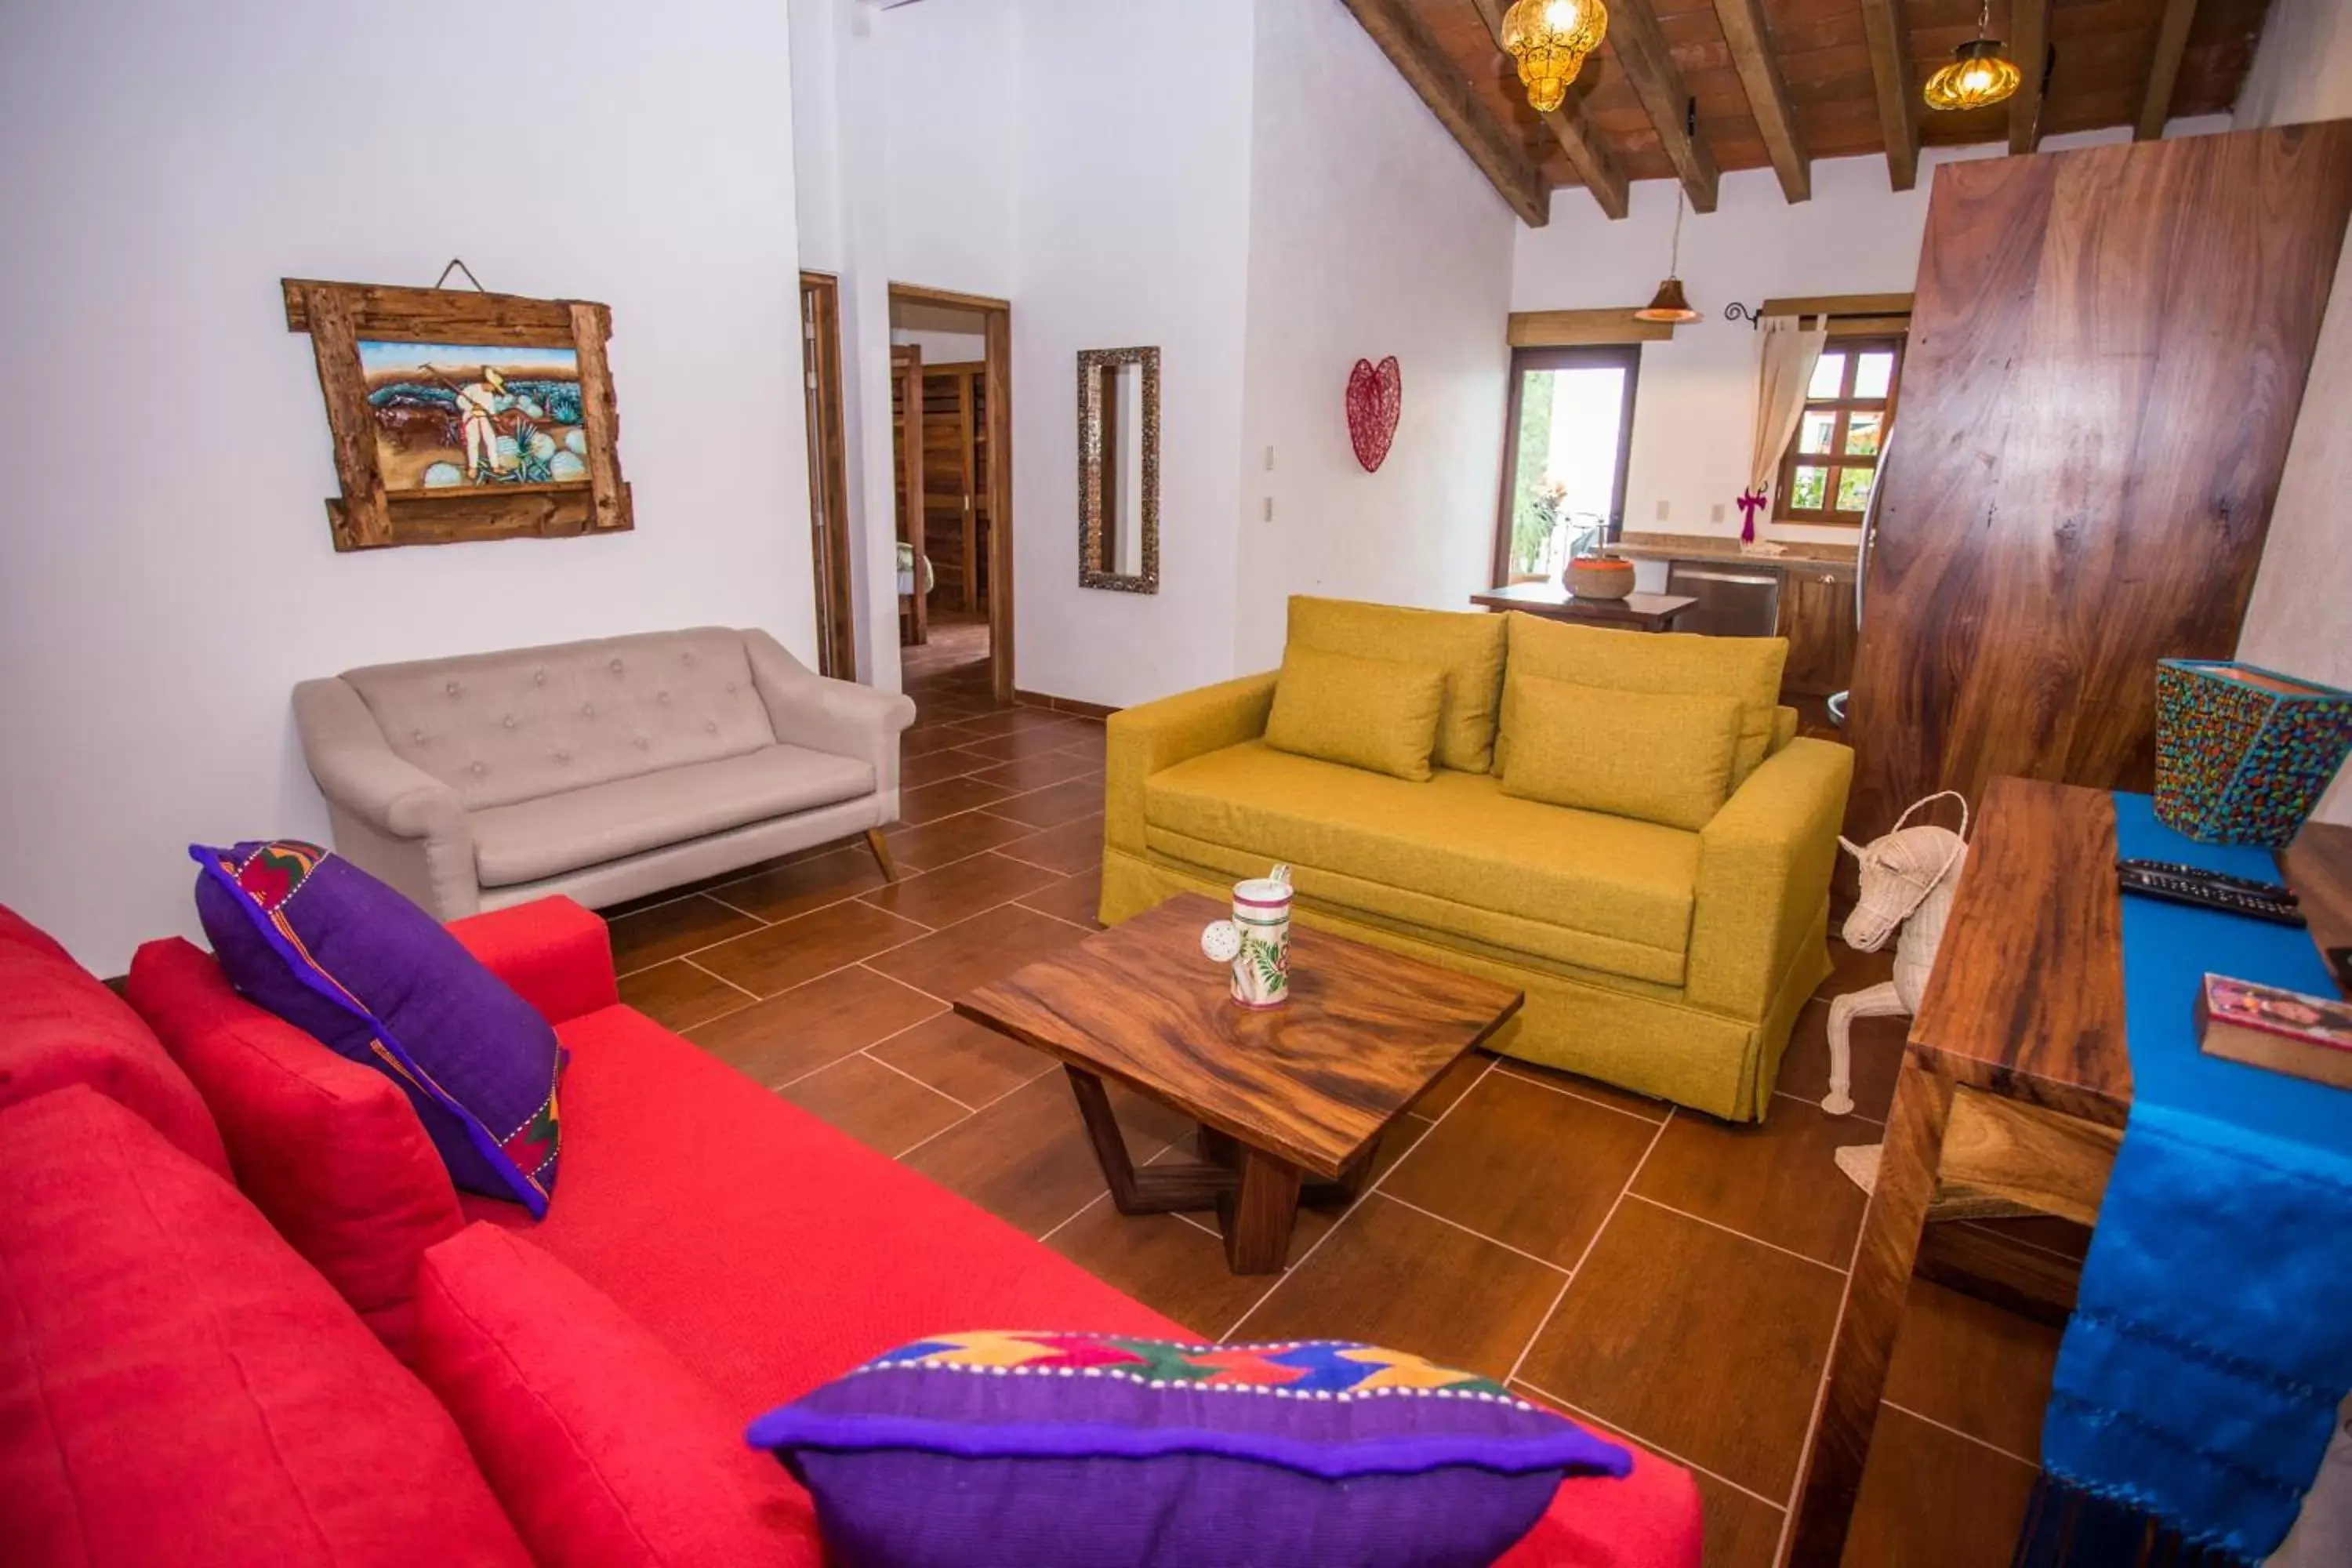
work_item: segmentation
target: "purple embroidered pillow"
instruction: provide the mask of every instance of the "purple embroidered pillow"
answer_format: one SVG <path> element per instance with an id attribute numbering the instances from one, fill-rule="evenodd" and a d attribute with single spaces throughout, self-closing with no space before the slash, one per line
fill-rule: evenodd
<path id="1" fill-rule="evenodd" d="M 557 1173 L 560 1136 L 556 1089 L 563 1056 L 548 1023 L 423 910 L 362 869 L 314 845 L 287 839 L 189 849 L 201 868 L 194 894 L 201 922 L 222 969 L 239 993 L 347 1058 L 382 1069 L 404 1089 L 457 1187 L 518 1202 L 542 1217 Z"/>
<path id="2" fill-rule="evenodd" d="M 1339 1563 L 1484 1568 L 1534 1528 L 1566 1474 L 1625 1476 L 1631 1454 L 1514 1396 L 1495 1382 L 1379 1347 L 1333 1340 L 1219 1346 L 1055 1332 L 982 1331 L 935 1336 L 897 1349 L 754 1421 L 746 1440 L 773 1452 L 814 1495 L 830 1558 L 866 1568 L 1044 1568 L 1081 1564 L 1223 1565 Z"/>

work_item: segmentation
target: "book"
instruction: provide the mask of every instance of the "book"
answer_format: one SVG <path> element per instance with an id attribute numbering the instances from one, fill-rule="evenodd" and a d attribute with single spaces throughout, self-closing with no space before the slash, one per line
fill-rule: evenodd
<path id="1" fill-rule="evenodd" d="M 2206 1054 L 2340 1088 L 2352 1089 L 2352 1003 L 2206 973 L 2195 1009 L 2200 1048 Z"/>

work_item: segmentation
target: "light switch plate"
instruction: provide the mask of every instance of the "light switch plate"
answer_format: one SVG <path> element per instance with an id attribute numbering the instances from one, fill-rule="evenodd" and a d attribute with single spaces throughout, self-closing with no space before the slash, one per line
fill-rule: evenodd
<path id="1" fill-rule="evenodd" d="M 1664 521 L 1669 520 L 1670 503 L 1664 500 L 1661 500 L 1656 502 L 1655 516 L 1657 521 Z"/>

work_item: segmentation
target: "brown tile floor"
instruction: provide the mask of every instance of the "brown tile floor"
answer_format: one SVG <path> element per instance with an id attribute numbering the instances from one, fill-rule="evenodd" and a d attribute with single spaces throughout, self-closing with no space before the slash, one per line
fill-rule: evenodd
<path id="1" fill-rule="evenodd" d="M 1775 1561 L 1864 1204 L 1831 1162 L 1837 1145 L 1874 1141 L 1892 1090 L 1904 1021 L 1866 1019 L 1856 1029 L 1855 1117 L 1824 1116 L 1826 1005 L 1805 1007 L 1766 1124 L 1744 1129 L 1526 1064 L 1475 1055 L 1432 1089 L 1391 1140 L 1365 1197 L 1302 1214 L 1286 1271 L 1270 1279 L 1231 1276 L 1208 1216 L 1119 1217 L 1110 1205 L 1068 1093 L 1049 1060 L 953 1016 L 947 999 L 1092 930 L 1100 880 L 1101 726 L 1057 713 L 993 708 L 982 666 L 940 652 L 909 680 L 919 714 L 908 738 L 909 823 L 889 834 L 904 876 L 886 884 L 861 845 L 826 849 L 615 915 L 612 927 L 626 998 L 814 1113 L 967 1196 L 1205 1337 L 1311 1334 L 1373 1339 L 1510 1379 L 1527 1394 L 1673 1457 L 1696 1471 L 1706 1510 L 1708 1568 L 1759 1568 Z M 1847 1562 L 1855 1568 L 1996 1568 L 2004 1562 L 2032 1479 L 2057 1333 L 1923 1281 L 1916 1282 Z M 1169 1155 L 1190 1128 L 1161 1108 L 1122 1095 L 1116 1107 L 1135 1160 Z M 1839 968 L 1822 996 L 1884 979 L 1888 960 L 1832 946 Z"/>

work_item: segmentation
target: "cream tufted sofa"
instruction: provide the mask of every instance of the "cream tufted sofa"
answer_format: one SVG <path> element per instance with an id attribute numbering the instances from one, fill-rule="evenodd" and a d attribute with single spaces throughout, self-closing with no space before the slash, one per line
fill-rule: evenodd
<path id="1" fill-rule="evenodd" d="M 887 872 L 892 869 L 878 829 L 898 814 L 898 737 L 915 715 L 910 699 L 813 674 L 764 631 L 700 628 L 362 668 L 296 687 L 294 711 L 308 766 L 327 800 L 336 850 L 446 920 L 557 892 L 601 907 L 864 831 Z"/>

